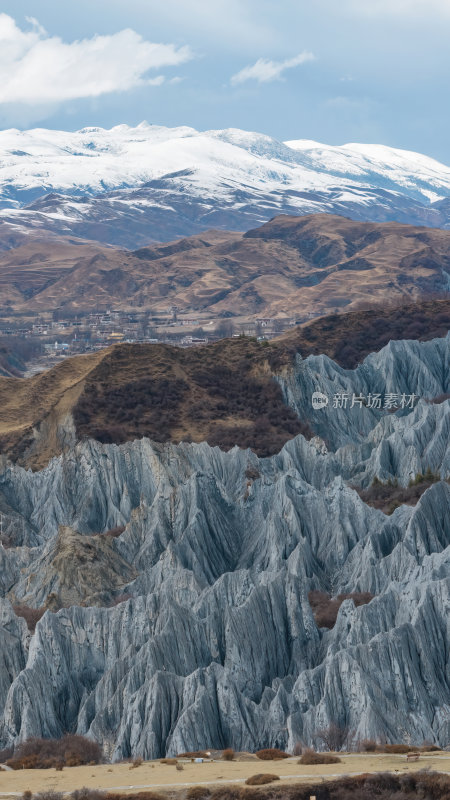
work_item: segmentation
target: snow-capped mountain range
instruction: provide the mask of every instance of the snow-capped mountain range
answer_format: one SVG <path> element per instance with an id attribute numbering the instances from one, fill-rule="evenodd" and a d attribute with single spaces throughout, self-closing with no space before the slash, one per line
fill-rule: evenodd
<path id="1" fill-rule="evenodd" d="M 265 135 L 232 129 L 202 132 L 186 127 L 168 128 L 142 123 L 134 128 L 122 124 L 111 129 L 85 128 L 77 132 L 37 129 L 28 131 L 6 130 L 0 133 L 0 219 L 12 230 L 49 230 L 59 234 L 79 236 L 132 248 L 153 240 L 168 240 L 210 228 L 249 229 L 280 213 L 298 214 L 332 212 L 363 220 L 392 220 L 439 227 L 450 227 L 450 168 L 424 155 L 378 145 L 347 144 L 335 147 L 305 140 L 280 142 Z"/>

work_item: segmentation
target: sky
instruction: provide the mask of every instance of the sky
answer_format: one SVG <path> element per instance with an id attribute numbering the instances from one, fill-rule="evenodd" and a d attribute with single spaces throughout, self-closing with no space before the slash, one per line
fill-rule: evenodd
<path id="1" fill-rule="evenodd" d="M 167 126 L 187 125 L 202 130 L 233 127 L 265 133 L 280 140 L 310 139 L 329 144 L 353 142 L 378 143 L 422 152 L 450 165 L 450 96 L 450 0 L 157 0 L 79 0 L 75 3 L 63 3 L 59 0 L 2 0 L 0 17 L 0 128 L 48 127 L 74 130 L 87 126 L 111 127 L 123 123 L 135 125 L 142 121 Z"/>

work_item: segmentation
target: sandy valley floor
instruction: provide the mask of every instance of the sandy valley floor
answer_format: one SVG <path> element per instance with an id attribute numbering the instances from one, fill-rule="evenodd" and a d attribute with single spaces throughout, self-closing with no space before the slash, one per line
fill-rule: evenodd
<path id="1" fill-rule="evenodd" d="M 70 768 L 65 768 L 61 773 L 54 770 L 29 770 L 0 772 L 0 797 L 19 797 L 26 789 L 36 792 L 46 789 L 68 792 L 84 786 L 98 789 L 128 791 L 154 788 L 159 791 L 181 789 L 187 786 L 203 783 L 220 784 L 230 782 L 241 784 L 246 778 L 259 772 L 269 772 L 278 774 L 284 782 L 291 782 L 305 779 L 383 771 L 411 771 L 425 768 L 450 773 L 450 753 L 422 755 L 418 762 L 407 764 L 405 756 L 355 754 L 343 756 L 340 764 L 309 766 L 299 765 L 297 757 L 275 762 L 250 761 L 225 762 L 221 761 L 199 764 L 184 762 L 182 771 L 178 771 L 174 765 L 162 765 L 159 761 L 145 762 L 139 767 L 131 768 L 128 763 Z"/>

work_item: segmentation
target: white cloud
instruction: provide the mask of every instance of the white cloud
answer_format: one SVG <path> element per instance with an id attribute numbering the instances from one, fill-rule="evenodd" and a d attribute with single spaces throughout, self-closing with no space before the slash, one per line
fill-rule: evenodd
<path id="1" fill-rule="evenodd" d="M 276 61 L 260 58 L 255 64 L 247 66 L 231 77 L 231 83 L 234 85 L 242 83 L 248 80 L 256 80 L 259 82 L 267 82 L 281 79 L 282 75 L 285 70 L 293 68 L 309 61 L 314 60 L 314 54 L 305 51 L 292 58 L 281 61 Z"/>
<path id="2" fill-rule="evenodd" d="M 105 93 L 125 91 L 141 85 L 159 85 L 165 80 L 163 75 L 148 77 L 149 70 L 158 71 L 166 67 L 178 65 L 192 58 L 192 51 L 186 46 L 178 48 L 172 44 L 157 44 L 146 41 L 135 31 L 127 28 L 112 35 L 97 35 L 91 38 L 67 43 L 56 36 L 50 36 L 33 17 L 27 20 L 31 27 L 26 31 L 21 30 L 8 14 L 0 14 L 0 103 L 17 103 L 32 104 L 56 103 L 66 100 L 97 97 Z"/>

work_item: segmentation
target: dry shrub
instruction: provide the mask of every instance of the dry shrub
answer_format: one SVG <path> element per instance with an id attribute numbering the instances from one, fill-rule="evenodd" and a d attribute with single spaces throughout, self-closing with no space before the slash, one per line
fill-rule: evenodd
<path id="1" fill-rule="evenodd" d="M 441 747 L 435 744 L 425 742 L 417 749 L 423 752 L 427 752 L 442 751 Z"/>
<path id="2" fill-rule="evenodd" d="M 284 752 L 277 748 L 268 748 L 257 751 L 255 754 L 260 760 L 273 760 L 289 758 L 289 754 Z"/>
<path id="3" fill-rule="evenodd" d="M 133 759 L 130 769 L 136 768 L 142 765 L 143 764 L 143 760 L 142 757 L 138 757 L 138 758 Z"/>
<path id="4" fill-rule="evenodd" d="M 186 752 L 180 753 L 176 756 L 179 758 L 209 758 L 209 756 L 208 752 L 204 751 L 189 751 L 191 752 Z"/>
<path id="5" fill-rule="evenodd" d="M 352 599 L 356 607 L 369 603 L 373 599 L 374 595 L 368 592 L 357 592 L 340 594 L 333 599 L 328 593 L 317 590 L 313 590 L 308 593 L 308 598 L 314 617 L 316 623 L 319 628 L 326 627 L 330 629 L 334 627 L 340 607 L 345 600 Z"/>
<path id="6" fill-rule="evenodd" d="M 0 750 L 0 763 L 6 763 L 13 756 L 14 752 L 14 747 L 12 746 L 6 748 L 2 750 Z"/>
<path id="7" fill-rule="evenodd" d="M 233 761 L 235 754 L 234 750 L 231 748 L 226 748 L 223 752 L 222 756 L 225 761 Z"/>
<path id="8" fill-rule="evenodd" d="M 211 791 L 210 787 L 206 786 L 193 786 L 188 789 L 186 793 L 186 800 L 207 800 L 211 795 Z"/>
<path id="9" fill-rule="evenodd" d="M 152 791 L 144 791 L 140 792 L 136 792 L 129 794 L 122 794 L 114 792 L 109 792 L 103 796 L 103 800 L 126 800 L 149 800 L 167 800 L 167 796 L 161 793 Z"/>
<path id="10" fill-rule="evenodd" d="M 176 758 L 164 758 L 160 759 L 160 764 L 167 765 L 177 765 L 177 763 L 178 763 Z"/>
<path id="11" fill-rule="evenodd" d="M 319 729 L 316 733 L 316 736 L 324 743 L 328 750 L 333 751 L 339 751 L 346 745 L 348 745 L 348 741 L 351 736 L 350 731 L 348 726 L 341 726 L 333 722 L 326 728 Z"/>
<path id="12" fill-rule="evenodd" d="M 30 607 L 26 605 L 20 604 L 18 605 L 14 605 L 13 609 L 17 617 L 18 616 L 24 618 L 27 624 L 28 628 L 31 633 L 35 633 L 36 624 L 42 617 L 46 610 L 46 607 L 34 608 Z"/>
<path id="13" fill-rule="evenodd" d="M 117 793 L 108 793 L 105 795 L 103 795 L 103 800 L 167 800 L 167 795 L 156 792 L 150 791 L 142 791 L 144 792 L 139 792 L 123 794 Z"/>
<path id="14" fill-rule="evenodd" d="M 181 771 L 184 770 L 184 766 L 182 764 L 178 763 L 176 765 L 176 769 L 177 771 Z"/>
<path id="15" fill-rule="evenodd" d="M 104 796 L 103 792 L 93 789 L 85 787 L 81 787 L 83 788 L 73 791 L 70 797 L 70 800 L 103 800 Z"/>
<path id="16" fill-rule="evenodd" d="M 389 515 L 393 513 L 398 506 L 405 504 L 412 505 L 416 505 L 423 493 L 433 484 L 441 480 L 439 473 L 433 473 L 429 467 L 424 474 L 420 473 L 416 474 L 415 478 L 410 481 L 408 487 L 399 486 L 396 479 L 383 482 L 376 478 L 372 482 L 371 486 L 365 489 L 354 487 L 363 501 L 367 504 L 380 510 Z"/>
<path id="17" fill-rule="evenodd" d="M 306 749 L 297 763 L 302 765 L 325 764 L 331 764 L 340 763 L 341 759 L 337 756 L 332 755 L 328 753 L 318 753 L 310 749 Z"/>
<path id="18" fill-rule="evenodd" d="M 448 393 L 444 393 L 428 400 L 429 403 L 434 404 L 440 404 L 444 402 L 448 399 L 450 399 L 450 394 Z"/>
<path id="19" fill-rule="evenodd" d="M 127 601 L 133 597 L 130 593 L 123 593 L 118 595 L 114 598 L 113 599 L 111 603 L 111 607 L 116 606 L 122 603 Z"/>
<path id="20" fill-rule="evenodd" d="M 15 770 L 22 769 L 36 769 L 55 768 L 59 766 L 79 766 L 89 764 L 97 764 L 101 762 L 103 756 L 101 747 L 98 743 L 85 737 L 73 734 L 67 734 L 60 739 L 46 739 L 32 738 L 19 744 L 12 757 L 6 764 Z"/>
<path id="21" fill-rule="evenodd" d="M 371 739 L 363 739 L 359 744 L 359 749 L 360 751 L 369 753 L 374 752 L 377 750 L 377 744 L 375 740 Z"/>
<path id="22" fill-rule="evenodd" d="M 382 751 L 388 754 L 406 754 L 410 752 L 413 752 L 417 750 L 417 748 L 404 744 L 386 744 L 382 746 Z"/>
<path id="23" fill-rule="evenodd" d="M 379 800 L 419 800 L 450 800 L 450 775 L 423 771 L 416 771 L 406 774 L 378 773 L 344 777 L 325 781 L 319 779 L 314 782 L 285 785 L 269 785 L 265 788 L 237 788 L 226 784 L 212 792 L 208 786 L 196 786 L 188 789 L 185 796 L 187 800 L 310 800 L 310 796 L 316 796 L 318 800 Z M 130 794 L 107 794 L 103 800 L 166 800 L 168 798 L 150 791 Z"/>
<path id="24" fill-rule="evenodd" d="M 248 467 L 245 472 L 245 475 L 247 479 L 252 480 L 256 480 L 260 478 L 261 476 L 259 470 L 253 467 Z"/>
<path id="25" fill-rule="evenodd" d="M 110 529 L 101 535 L 106 536 L 108 536 L 112 538 L 118 538 L 125 530 L 125 526 L 121 525 Z"/>
<path id="26" fill-rule="evenodd" d="M 213 792 L 211 796 L 211 800 L 242 800 L 242 795 L 241 790 L 235 787 L 225 785 L 218 788 Z"/>
<path id="27" fill-rule="evenodd" d="M 244 782 L 248 785 L 254 785 L 258 786 L 267 784 L 280 779 L 278 775 L 267 773 L 260 773 L 250 777 Z"/>
<path id="28" fill-rule="evenodd" d="M 63 800 L 64 795 L 60 792 L 56 792 L 52 790 L 45 790 L 34 795 L 34 800 Z"/>
<path id="29" fill-rule="evenodd" d="M 296 756 L 301 756 L 303 751 L 303 746 L 301 742 L 296 742 L 293 749 L 293 755 Z"/>
<path id="30" fill-rule="evenodd" d="M 22 796 L 22 800 L 32 800 L 32 798 L 33 796 L 31 791 L 29 790 L 25 790 L 27 791 L 24 791 Z"/>

